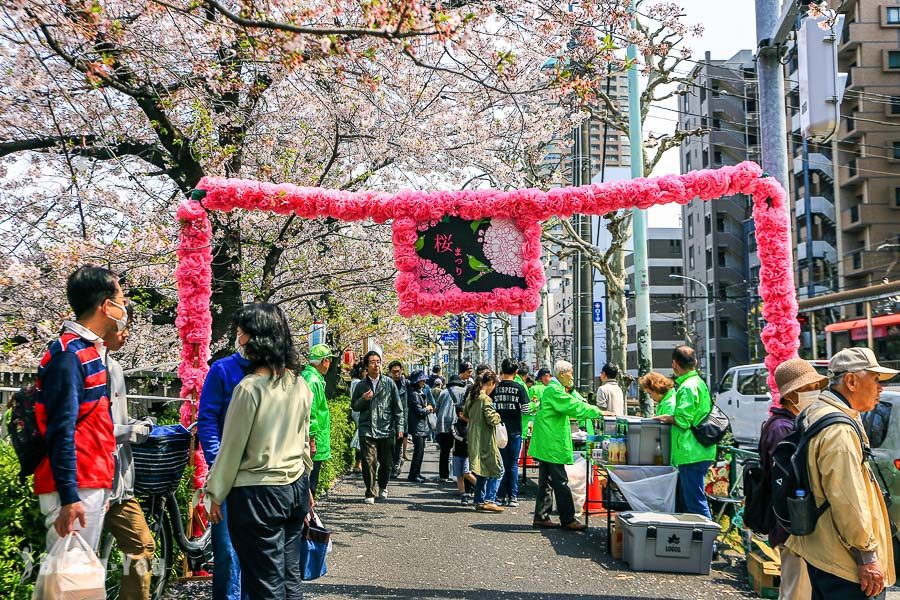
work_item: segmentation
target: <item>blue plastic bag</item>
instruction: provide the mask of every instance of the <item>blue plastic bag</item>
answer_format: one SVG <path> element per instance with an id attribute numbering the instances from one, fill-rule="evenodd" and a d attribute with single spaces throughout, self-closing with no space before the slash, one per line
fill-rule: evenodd
<path id="1" fill-rule="evenodd" d="M 303 571 L 302 576 L 303 581 L 311 581 L 323 576 L 327 573 L 326 557 L 332 548 L 330 537 L 330 531 L 326 529 L 317 515 L 313 512 L 310 519 L 303 526 L 300 556 L 301 567 Z"/>

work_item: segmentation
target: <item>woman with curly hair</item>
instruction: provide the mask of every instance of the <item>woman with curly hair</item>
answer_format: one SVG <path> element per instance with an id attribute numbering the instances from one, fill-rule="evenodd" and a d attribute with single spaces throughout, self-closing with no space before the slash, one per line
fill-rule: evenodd
<path id="1" fill-rule="evenodd" d="M 656 404 L 655 414 L 658 416 L 665 415 L 670 415 L 674 413 L 675 403 L 675 385 L 673 380 L 658 372 L 653 371 L 639 378 L 638 382 L 640 387 L 647 392 Z"/>
<path id="2" fill-rule="evenodd" d="M 253 600 L 302 598 L 300 549 L 302 524 L 310 511 L 309 474 L 313 465 L 309 438 L 312 395 L 307 383 L 297 373 L 298 359 L 286 317 L 280 308 L 272 304 L 248 305 L 237 320 L 237 341 L 250 364 L 247 375 L 236 387 L 226 416 L 219 454 L 209 475 L 206 492 L 211 501 L 210 520 L 216 524 L 222 517 L 220 506 L 227 497 L 229 533 L 241 567 L 243 592 Z"/>

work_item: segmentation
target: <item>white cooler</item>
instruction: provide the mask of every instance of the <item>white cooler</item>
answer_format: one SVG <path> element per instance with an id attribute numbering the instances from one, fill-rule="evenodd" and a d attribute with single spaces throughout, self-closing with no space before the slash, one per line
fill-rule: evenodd
<path id="1" fill-rule="evenodd" d="M 691 514 L 674 514 L 628 512 L 619 514 L 619 518 L 623 526 L 624 546 L 624 559 L 634 571 L 656 571 L 701 574 L 709 574 L 713 551 L 713 544 L 720 531 L 720 525 L 703 516 Z"/>

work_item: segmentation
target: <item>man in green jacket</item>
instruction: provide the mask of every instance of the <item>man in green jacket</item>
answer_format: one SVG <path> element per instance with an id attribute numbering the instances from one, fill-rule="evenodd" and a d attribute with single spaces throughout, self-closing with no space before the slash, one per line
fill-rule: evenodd
<path id="1" fill-rule="evenodd" d="M 573 449 L 569 419 L 581 420 L 601 417 L 600 408 L 588 404 L 574 394 L 566 391 L 573 383 L 573 367 L 571 363 L 561 360 L 555 364 L 556 380 L 551 381 L 544 391 L 540 406 L 534 419 L 532 439 L 528 454 L 539 461 L 539 485 L 533 523 L 534 528 L 549 528 L 562 527 L 567 530 L 578 531 L 585 529 L 585 525 L 577 521 L 572 493 L 569 487 L 565 465 L 573 463 Z M 550 519 L 553 498 L 555 494 L 560 520 L 559 525 Z"/>
<path id="2" fill-rule="evenodd" d="M 673 425 L 671 433 L 671 464 L 678 468 L 677 503 L 679 512 L 703 515 L 711 519 L 704 483 L 706 473 L 715 460 L 717 449 L 715 445 L 706 447 L 698 441 L 691 428 L 699 424 L 711 412 L 712 404 L 707 385 L 697 373 L 697 360 L 693 349 L 685 345 L 675 348 L 672 357 L 672 367 L 676 377 L 675 382 L 677 387 L 674 414 L 656 417 L 657 420 Z"/>
<path id="3" fill-rule="evenodd" d="M 311 409 L 310 436 L 314 443 L 313 469 L 310 475 L 310 490 L 315 496 L 322 463 L 330 458 L 331 454 L 330 443 L 330 414 L 325 393 L 325 381 L 324 376 L 329 370 L 333 356 L 330 348 L 325 343 L 312 346 L 308 357 L 309 363 L 300 375 L 306 381 L 313 395 L 313 400 Z"/>
<path id="4" fill-rule="evenodd" d="M 530 434 L 529 426 L 533 421 L 545 389 L 550 382 L 552 378 L 550 369 L 542 368 L 537 371 L 535 381 L 531 388 L 528 388 L 528 395 L 530 400 L 528 414 L 522 414 L 522 425 L 523 439 L 528 437 Z"/>

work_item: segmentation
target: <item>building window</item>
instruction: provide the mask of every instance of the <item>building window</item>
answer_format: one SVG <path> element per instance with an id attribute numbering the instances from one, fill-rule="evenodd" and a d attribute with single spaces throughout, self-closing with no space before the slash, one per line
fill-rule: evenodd
<path id="1" fill-rule="evenodd" d="M 720 96 L 720 92 L 719 85 L 717 82 L 713 82 L 712 85 L 712 97 L 715 98 L 719 98 Z"/>
<path id="2" fill-rule="evenodd" d="M 705 148 L 702 152 L 702 167 L 707 169 L 710 165 L 709 160 L 709 150 Z M 898 103 L 900 103 L 900 98 L 898 98 Z M 900 114 L 899 110 L 897 114 Z"/>
<path id="3" fill-rule="evenodd" d="M 900 160 L 900 141 L 896 141 L 892 142 L 892 158 L 896 160 Z"/>
<path id="4" fill-rule="evenodd" d="M 717 117 L 714 117 L 712 121 L 712 128 L 715 130 L 720 130 L 721 128 L 721 119 Z"/>
<path id="5" fill-rule="evenodd" d="M 721 215 L 717 215 L 716 220 L 716 228 L 718 232 L 725 232 L 725 219 L 724 215 L 719 214 Z"/>
<path id="6" fill-rule="evenodd" d="M 896 70 L 900 69 L 900 51 L 887 51 L 887 70 Z"/>
<path id="7" fill-rule="evenodd" d="M 705 235 L 709 235 L 711 232 L 711 215 L 707 213 L 704 217 L 704 229 Z"/>
<path id="8" fill-rule="evenodd" d="M 891 96 L 889 108 L 889 114 L 894 115 L 900 115 L 900 96 Z"/>
<path id="9" fill-rule="evenodd" d="M 693 223 L 692 214 L 688 215 L 687 223 L 688 237 L 692 237 L 694 232 L 693 229 Z"/>
<path id="10" fill-rule="evenodd" d="M 891 25 L 900 25 L 900 7 L 886 7 L 886 24 Z"/>
<path id="11" fill-rule="evenodd" d="M 727 264 L 726 259 L 726 254 L 724 250 L 719 250 L 717 253 L 717 262 L 719 267 L 726 267 Z"/>
<path id="12" fill-rule="evenodd" d="M 719 300 L 726 301 L 728 300 L 727 293 L 727 284 L 721 281 L 718 286 L 718 296 Z"/>
<path id="13" fill-rule="evenodd" d="M 723 161 L 722 156 L 722 152 L 718 150 L 717 150 L 715 151 L 714 152 L 714 161 L 716 165 L 722 165 Z"/>
<path id="14" fill-rule="evenodd" d="M 719 333 L 718 331 L 720 337 L 729 337 L 728 319 L 720 319 L 719 328 Z"/>
<path id="15" fill-rule="evenodd" d="M 900 208 L 900 188 L 894 188 L 894 199 L 895 207 Z"/>
<path id="16" fill-rule="evenodd" d="M 712 268 L 712 250 L 707 248 L 706 253 L 706 266 L 707 270 Z"/>
<path id="17" fill-rule="evenodd" d="M 693 270 L 695 267 L 695 261 L 694 259 L 693 248 L 689 255 L 689 269 Z"/>

